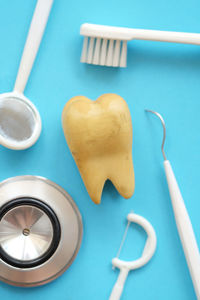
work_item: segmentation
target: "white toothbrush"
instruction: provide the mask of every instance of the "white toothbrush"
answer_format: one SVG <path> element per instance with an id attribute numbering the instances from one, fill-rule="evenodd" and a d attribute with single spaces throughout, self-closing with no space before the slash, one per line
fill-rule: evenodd
<path id="1" fill-rule="evenodd" d="M 126 67 L 127 57 L 127 41 L 134 40 L 147 40 L 165 42 L 179 43 L 200 45 L 200 34 L 196 33 L 173 32 L 166 31 L 135 29 L 116 27 L 90 24 L 85 24 L 81 25 L 80 34 L 84 36 L 84 40 L 82 53 L 81 58 L 81 62 L 91 64 L 106 66 L 119 67 Z"/>

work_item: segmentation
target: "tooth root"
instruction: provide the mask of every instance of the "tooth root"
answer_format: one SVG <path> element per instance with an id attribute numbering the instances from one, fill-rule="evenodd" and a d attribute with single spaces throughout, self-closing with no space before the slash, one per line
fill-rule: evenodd
<path id="1" fill-rule="evenodd" d="M 79 164 L 75 156 L 74 158 L 77 163 L 80 173 L 86 188 L 90 197 L 95 204 L 100 204 L 103 190 L 106 180 L 109 179 L 113 184 L 121 196 L 127 199 L 133 195 L 135 186 L 135 182 L 133 165 L 132 160 L 132 154 L 127 153 L 120 157 L 120 165 L 117 157 L 109 158 L 102 161 L 86 161 L 85 163 Z"/>
<path id="2" fill-rule="evenodd" d="M 87 161 L 87 162 L 82 165 L 81 166 L 78 162 L 77 165 L 81 174 L 81 176 L 83 180 L 88 193 L 90 197 L 95 204 L 100 204 L 101 200 L 102 193 L 104 185 L 106 180 L 104 172 L 99 172 L 102 168 L 100 164 L 99 163 L 91 162 Z"/>
<path id="3" fill-rule="evenodd" d="M 116 164 L 116 161 L 113 162 L 112 170 L 112 174 L 109 178 L 110 180 L 118 191 L 121 196 L 127 199 L 131 197 L 133 195 L 135 186 L 135 182 L 133 165 L 132 160 L 132 154 L 130 153 L 131 154 L 126 154 L 122 157 L 120 159 L 120 163 Z"/>

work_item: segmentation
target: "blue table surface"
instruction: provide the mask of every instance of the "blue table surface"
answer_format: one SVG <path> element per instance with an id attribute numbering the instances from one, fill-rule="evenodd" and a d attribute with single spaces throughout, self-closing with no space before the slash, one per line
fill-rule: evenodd
<path id="1" fill-rule="evenodd" d="M 170 299 L 183 300 L 196 300 L 192 284 L 175 224 L 163 167 L 163 160 L 160 149 L 162 130 L 160 123 L 153 115 L 148 115 L 144 112 L 145 108 L 153 109 L 161 113 L 166 121 L 167 131 L 166 153 L 173 166 L 177 178 L 200 246 L 200 198 L 199 172 L 200 168 L 200 121 L 199 117 L 200 105 L 200 51 L 198 46 L 141 41 L 132 41 L 128 43 L 128 66 L 125 70 L 80 64 L 80 56 L 83 38 L 79 35 L 80 25 L 85 22 L 108 25 L 113 25 L 137 28 L 193 32 L 200 32 L 199 12 L 200 2 L 196 0 L 134 0 L 69 1 L 55 0 L 43 40 L 24 94 L 32 100 L 41 114 L 43 125 L 41 137 L 32 148 L 22 151 L 14 151 L 0 147 L 0 180 L 15 176 L 28 174 L 44 176 L 62 186 L 73 197 L 81 212 L 84 224 L 84 235 L 80 251 L 74 263 L 60 278 L 45 286 L 27 289 L 12 287 L 4 283 L 0 284 L 0 299 L 39 299 L 97 300 L 108 299 L 119 272 L 113 271 L 111 265 L 112 258 L 116 256 L 126 225 L 126 216 L 132 210 L 148 219 L 157 231 L 158 245 L 155 255 L 149 264 L 142 269 L 130 273 L 121 300 L 137 299 L 166 300 Z M 61 113 L 66 102 L 73 96 L 82 95 L 95 99 L 103 93 L 117 93 L 127 101 L 132 117 L 134 138 L 133 145 L 133 156 L 136 180 L 136 188 L 133 197 L 128 200 L 123 199 L 111 184 L 107 183 L 104 190 L 101 205 L 97 206 L 90 199 L 65 141 L 61 125 Z M 32 0 L 0 0 L 0 92 L 12 91 L 26 37 L 36 1 Z M 145 241 L 145 235 L 135 226 L 131 226 L 120 258 L 133 260 L 141 254 Z"/>

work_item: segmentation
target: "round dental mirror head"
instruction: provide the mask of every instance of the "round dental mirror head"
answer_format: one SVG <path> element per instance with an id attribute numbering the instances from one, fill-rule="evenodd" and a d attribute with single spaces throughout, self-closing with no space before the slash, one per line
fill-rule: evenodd
<path id="1" fill-rule="evenodd" d="M 0 95 L 0 144 L 8 148 L 16 150 L 20 150 L 28 148 L 32 146 L 36 142 L 40 135 L 41 129 L 41 119 L 38 111 L 32 102 L 27 99 L 24 95 L 16 92 L 7 93 Z"/>

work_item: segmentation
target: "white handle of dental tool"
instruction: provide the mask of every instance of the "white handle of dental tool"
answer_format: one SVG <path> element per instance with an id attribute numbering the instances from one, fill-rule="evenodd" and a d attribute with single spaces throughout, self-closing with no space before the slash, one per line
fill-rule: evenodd
<path id="1" fill-rule="evenodd" d="M 36 6 L 30 27 L 28 35 L 21 60 L 14 88 L 14 91 L 18 92 L 23 94 L 24 90 L 30 74 L 35 58 L 37 54 L 42 37 L 44 32 L 49 15 L 53 1 L 54 0 L 38 0 Z"/>
<path id="2" fill-rule="evenodd" d="M 125 268 L 121 268 L 120 271 L 120 273 L 116 282 L 114 286 L 111 294 L 109 300 L 119 300 L 121 297 L 125 283 L 127 277 L 129 272 L 129 269 Z"/>
<path id="3" fill-rule="evenodd" d="M 92 24 L 86 23 L 81 26 L 80 34 L 82 35 L 92 37 L 96 37 L 108 39 L 128 41 L 129 40 L 145 40 L 165 42 L 179 43 L 190 44 L 200 45 L 200 33 L 187 33 L 183 32 L 165 31 L 156 30 L 136 29 L 127 28 Z"/>
<path id="4" fill-rule="evenodd" d="M 179 188 L 174 174 L 170 162 L 167 160 L 164 161 L 164 166 L 167 180 L 173 208 L 177 226 L 179 234 L 183 248 L 191 276 L 196 294 L 198 300 L 200 300 L 200 254 L 196 240 L 191 222 L 186 208 Z"/>
<path id="5" fill-rule="evenodd" d="M 196 33 L 173 32 L 169 31 L 146 30 L 137 29 L 134 29 L 132 33 L 133 37 L 133 39 L 142 40 L 147 40 L 164 42 L 181 43 L 187 44 L 191 44 L 200 45 L 200 34 Z"/>

